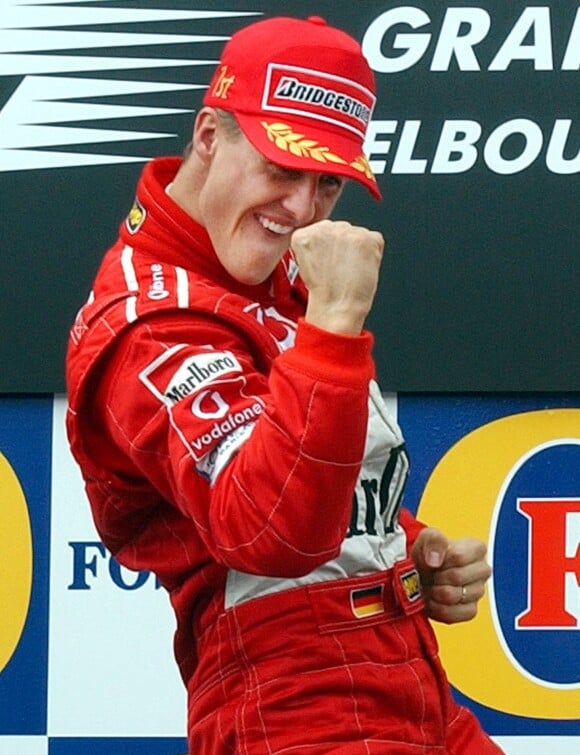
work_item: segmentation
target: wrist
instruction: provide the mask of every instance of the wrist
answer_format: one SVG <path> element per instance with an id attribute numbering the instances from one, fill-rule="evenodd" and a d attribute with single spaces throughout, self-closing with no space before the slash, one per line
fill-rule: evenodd
<path id="1" fill-rule="evenodd" d="M 351 307 L 345 307 L 338 305 L 329 305 L 317 304 L 309 301 L 304 318 L 305 321 L 323 330 L 340 335 L 357 336 L 362 333 L 367 313 L 362 311 L 358 312 L 354 311 Z"/>

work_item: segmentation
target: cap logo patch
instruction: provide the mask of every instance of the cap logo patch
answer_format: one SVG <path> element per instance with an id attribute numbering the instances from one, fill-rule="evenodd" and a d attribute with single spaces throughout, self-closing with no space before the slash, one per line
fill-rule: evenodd
<path id="1" fill-rule="evenodd" d="M 225 64 L 221 69 L 213 89 L 212 95 L 218 98 L 227 99 L 230 86 L 232 85 L 235 79 L 234 75 L 228 76 L 228 68 Z"/>
<path id="2" fill-rule="evenodd" d="M 270 63 L 268 67 L 262 105 L 264 111 L 286 112 L 335 124 L 354 133 L 363 138 L 371 117 L 376 98 L 371 91 L 354 81 L 315 70 L 278 64 Z"/>

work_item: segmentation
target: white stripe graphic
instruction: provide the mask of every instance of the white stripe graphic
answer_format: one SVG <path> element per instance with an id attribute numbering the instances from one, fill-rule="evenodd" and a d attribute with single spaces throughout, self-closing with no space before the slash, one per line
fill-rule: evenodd
<path id="1" fill-rule="evenodd" d="M 165 351 L 150 364 L 140 372 L 139 378 L 142 382 L 159 400 L 170 408 L 172 407 L 172 401 L 161 393 L 153 382 L 149 378 L 150 373 L 155 371 L 161 364 L 170 359 L 176 353 L 187 347 L 187 344 L 176 344 Z"/>
<path id="2" fill-rule="evenodd" d="M 179 308 L 187 308 L 189 305 L 189 289 L 187 273 L 182 267 L 176 267 L 177 295 L 177 303 Z"/>
<path id="3" fill-rule="evenodd" d="M 158 33 L 159 22 L 180 21 L 184 31 L 205 19 L 256 16 L 262 12 L 225 10 L 216 11 L 200 10 L 102 7 L 106 0 L 99 3 L 99 7 L 85 7 L 94 0 L 83 1 L 83 7 L 77 7 L 82 0 L 3 0 L 0 16 L 0 76 L 22 77 L 0 112 L 0 172 L 91 165 L 143 162 L 157 154 L 149 145 L 148 154 L 122 154 L 119 149 L 104 155 L 94 147 L 85 150 L 67 151 L 73 145 L 96 145 L 115 142 L 121 144 L 146 139 L 177 138 L 178 123 L 167 128 L 167 119 L 162 120 L 165 128 L 151 131 L 140 130 L 140 118 L 191 112 L 191 108 L 143 107 L 136 105 L 90 102 L 91 98 L 205 88 L 218 57 L 220 45 L 228 36 L 193 33 Z M 195 68 L 206 66 L 198 81 L 185 84 L 142 81 L 149 73 L 141 74 L 141 81 L 131 81 L 137 71 L 155 69 Z M 215 43 L 215 59 L 196 59 L 184 45 Z M 107 123 L 101 128 L 88 126 L 86 122 L 117 118 L 133 119 L 128 129 L 118 131 Z M 140 46 L 147 47 L 147 57 L 117 57 L 109 49 L 135 48 Z M 106 76 L 127 70 L 127 81 L 117 81 Z M 91 72 L 87 78 L 51 74 Z M 143 24 L 151 24 L 154 33 L 142 33 Z M 178 50 L 178 58 L 167 54 L 167 48 Z M 78 55 L 79 50 L 93 51 L 87 55 Z M 109 27 L 101 32 L 94 27 Z M 83 126 L 71 126 L 81 121 Z"/>
<path id="4" fill-rule="evenodd" d="M 123 249 L 121 255 L 121 264 L 126 284 L 129 291 L 138 291 L 139 289 L 136 273 L 132 261 L 133 251 L 133 247 L 126 245 Z"/>
<path id="5" fill-rule="evenodd" d="M 137 320 L 137 316 L 136 307 L 137 297 L 133 296 L 127 299 L 126 304 L 126 318 L 129 323 L 135 322 Z"/>

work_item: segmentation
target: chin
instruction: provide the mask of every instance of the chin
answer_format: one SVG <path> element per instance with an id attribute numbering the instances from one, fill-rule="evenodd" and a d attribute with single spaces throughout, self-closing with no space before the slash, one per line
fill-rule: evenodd
<path id="1" fill-rule="evenodd" d="M 246 265 L 241 265 L 231 271 L 234 278 L 244 285 L 258 285 L 263 283 L 270 277 L 282 258 L 285 250 L 280 253 L 273 254 L 269 249 L 267 254 L 259 255 L 252 255 L 252 258 L 248 260 Z"/>
<path id="2" fill-rule="evenodd" d="M 245 273 L 241 271 L 237 271 L 233 276 L 238 282 L 244 285 L 256 286 L 261 284 L 268 279 L 272 272 L 270 271 L 261 275 L 257 275 L 256 273 L 252 272 Z"/>

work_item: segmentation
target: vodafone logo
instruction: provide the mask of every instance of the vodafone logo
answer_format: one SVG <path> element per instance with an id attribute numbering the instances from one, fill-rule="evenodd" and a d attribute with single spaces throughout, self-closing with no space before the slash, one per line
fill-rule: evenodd
<path id="1" fill-rule="evenodd" d="M 239 429 L 255 421 L 263 410 L 263 406 L 258 400 L 249 406 L 233 412 L 229 412 L 230 407 L 217 394 L 207 395 L 203 397 L 208 403 L 208 413 L 203 415 L 193 411 L 197 416 L 207 418 L 218 418 L 222 421 L 217 421 L 205 432 L 193 441 L 192 446 L 195 458 L 198 460 L 213 447 Z M 211 408 L 212 404 L 216 413 L 212 415 Z M 199 405 L 197 411 L 201 411 Z"/>
<path id="2" fill-rule="evenodd" d="M 191 409 L 194 415 L 201 419 L 216 419 L 224 417 L 230 408 L 228 404 L 217 391 L 204 390 L 197 395 L 193 401 Z"/>

